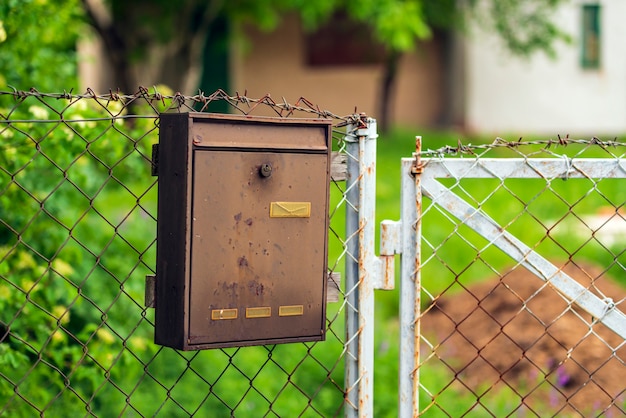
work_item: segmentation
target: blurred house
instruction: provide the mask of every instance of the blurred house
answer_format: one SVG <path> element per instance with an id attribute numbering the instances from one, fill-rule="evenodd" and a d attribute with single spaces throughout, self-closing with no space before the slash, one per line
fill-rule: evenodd
<path id="1" fill-rule="evenodd" d="M 375 118 L 380 110 L 381 86 L 384 75 L 386 54 L 383 48 L 374 41 L 366 26 L 355 24 L 339 16 L 314 33 L 305 33 L 296 17 L 286 18 L 277 30 L 267 33 L 248 28 L 245 39 L 249 44 L 234 51 L 231 67 L 232 71 L 231 86 L 240 93 L 246 90 L 251 97 L 257 97 L 269 92 L 275 100 L 282 100 L 282 96 L 292 103 L 302 96 L 323 108 L 344 115 L 362 111 Z M 450 37 L 438 32 L 431 40 L 421 45 L 416 52 L 402 56 L 399 62 L 393 100 L 390 104 L 391 123 L 407 126 L 429 126 L 442 123 L 447 119 L 444 92 L 448 84 L 445 60 L 453 58 L 448 54 Z"/>
<path id="2" fill-rule="evenodd" d="M 494 36 L 475 30 L 463 37 L 455 34 L 436 32 L 431 40 L 419 45 L 415 52 L 403 55 L 399 62 L 392 100 L 389 104 L 392 124 L 408 127 L 451 127 L 473 132 L 508 134 L 525 134 L 529 133 L 587 135 L 618 134 L 626 131 L 626 26 L 619 21 L 626 15 L 626 2 L 619 0 L 589 2 L 576 0 L 563 6 L 554 18 L 572 37 L 572 43 L 557 45 L 557 59 L 552 59 L 541 53 L 525 58 L 512 56 Z M 220 87 L 230 92 L 246 93 L 250 97 L 259 97 L 269 93 L 274 100 L 295 103 L 301 96 L 325 109 L 343 115 L 358 111 L 376 117 L 380 110 L 382 80 L 385 72 L 385 51 L 373 41 L 368 30 L 340 16 L 314 33 L 306 33 L 295 16 L 289 16 L 272 33 L 250 28 L 245 29 L 245 37 L 230 41 L 227 51 L 207 50 L 204 76 L 200 86 L 203 91 L 211 92 Z M 85 85 L 100 86 L 99 65 L 83 65 Z"/>
<path id="3" fill-rule="evenodd" d="M 554 18 L 561 28 L 572 36 L 572 43 L 568 45 L 558 45 L 556 59 L 552 60 L 543 54 L 538 54 L 529 59 L 511 57 L 494 40 L 483 34 L 477 34 L 464 42 L 464 125 L 468 130 L 495 133 L 524 133 L 535 132 L 547 134 L 605 135 L 626 133 L 626 25 L 622 24 L 626 13 L 626 2 L 619 0 L 587 1 L 575 0 L 563 6 Z"/>

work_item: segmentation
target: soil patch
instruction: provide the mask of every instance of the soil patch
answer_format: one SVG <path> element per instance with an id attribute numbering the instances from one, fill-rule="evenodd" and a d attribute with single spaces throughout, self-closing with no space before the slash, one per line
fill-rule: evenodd
<path id="1" fill-rule="evenodd" d="M 599 322 L 590 327 L 593 320 L 590 315 L 575 305 L 571 305 L 555 290 L 522 267 L 509 272 L 502 277 L 465 287 L 464 291 L 449 296 L 445 294 L 429 307 L 421 322 L 422 334 L 433 344 L 434 349 L 423 348 L 422 360 L 432 354 L 450 368 L 463 388 L 480 393 L 507 385 L 519 394 L 520 411 L 524 410 L 543 416 L 599 416 L 622 416 L 626 414 L 626 344 L 622 338 Z M 601 276 L 601 270 L 592 266 L 575 266 L 570 263 L 564 271 L 601 298 L 609 297 L 618 302 L 626 298 L 626 290 L 607 278 Z M 626 302 L 617 307 L 626 311 Z"/>

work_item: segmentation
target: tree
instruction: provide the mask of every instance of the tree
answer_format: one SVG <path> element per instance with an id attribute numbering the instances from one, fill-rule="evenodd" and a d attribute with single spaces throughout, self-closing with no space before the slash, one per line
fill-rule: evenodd
<path id="1" fill-rule="evenodd" d="M 75 48 L 79 32 L 84 26 L 79 0 L 51 1 L 21 0 L 3 0 L 0 4 L 0 88 L 5 89 L 7 85 L 21 90 L 35 87 L 43 91 L 52 91 L 60 87 L 69 90 L 77 86 Z M 53 13 L 49 12 L 52 7 Z"/>
<path id="2" fill-rule="evenodd" d="M 304 2 L 285 0 L 268 2 L 252 0 L 229 1 L 183 0 L 179 1 L 161 0 L 136 0 L 131 2 L 120 0 L 81 0 L 89 22 L 103 42 L 108 61 L 112 64 L 114 82 L 119 89 L 125 92 L 132 92 L 140 85 L 164 84 L 175 90 L 188 94 L 193 93 L 197 88 L 202 69 L 202 56 L 211 26 L 222 19 L 234 24 L 251 22 L 267 30 L 275 27 L 281 14 L 297 8 L 305 15 L 312 6 Z M 324 7 L 321 2 L 314 10 L 324 11 Z"/>
<path id="3" fill-rule="evenodd" d="M 567 35 L 551 20 L 555 9 L 566 0 L 414 0 L 279 0 L 269 1 L 247 0 L 228 1 L 222 0 L 79 0 L 72 0 L 59 3 L 54 15 L 48 13 L 44 1 L 26 0 L 8 0 L 0 9 L 0 43 L 3 39 L 3 21 L 6 34 L 3 48 L 13 47 L 12 59 L 0 59 L 0 76 L 11 82 L 38 79 L 38 89 L 74 85 L 58 75 L 66 75 L 75 61 L 73 47 L 84 20 L 90 24 L 104 44 L 106 57 L 112 68 L 113 87 L 128 93 L 135 92 L 138 86 L 164 84 L 175 90 L 187 94 L 195 92 L 198 86 L 203 64 L 203 52 L 212 28 L 218 22 L 227 22 L 234 35 L 245 24 L 253 24 L 268 30 L 275 28 L 282 15 L 291 12 L 299 14 L 306 29 L 313 30 L 340 10 L 352 19 L 370 26 L 375 38 L 386 47 L 387 54 L 380 89 L 379 121 L 384 129 L 387 124 L 398 64 L 403 54 L 416 48 L 420 42 L 431 37 L 434 30 L 465 31 L 474 21 L 485 30 L 495 33 L 513 54 L 527 55 L 538 50 L 553 54 L 555 41 L 566 39 Z M 0 49 L 0 57 L 6 56 L 6 52 Z M 42 58 L 24 60 L 24 56 Z"/>
<path id="4" fill-rule="evenodd" d="M 138 0 L 131 2 L 120 0 L 82 0 L 89 21 L 105 44 L 108 59 L 113 65 L 116 84 L 123 91 L 133 91 L 138 84 L 149 85 L 163 83 L 178 91 L 190 93 L 196 90 L 202 68 L 202 53 L 209 27 L 219 18 L 226 19 L 235 29 L 243 23 L 252 23 L 269 30 L 275 27 L 284 13 L 297 12 L 301 17 L 306 29 L 313 30 L 338 11 L 346 12 L 352 19 L 370 26 L 376 39 L 386 47 L 387 53 L 380 90 L 379 122 L 384 129 L 387 125 L 398 64 L 403 54 L 414 49 L 419 42 L 430 38 L 436 29 L 464 31 L 474 19 L 486 30 L 494 32 L 514 55 L 527 55 L 539 50 L 554 55 L 554 42 L 568 38 L 551 19 L 554 11 L 564 0 L 462 0 L 327 0 L 323 1 L 283 0 L 268 2 L 245 0 L 235 2 L 194 0 L 174 2 L 167 0 Z"/>

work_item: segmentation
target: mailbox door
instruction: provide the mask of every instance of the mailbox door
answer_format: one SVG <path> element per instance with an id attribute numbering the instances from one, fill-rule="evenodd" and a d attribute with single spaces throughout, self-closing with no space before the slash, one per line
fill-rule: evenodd
<path id="1" fill-rule="evenodd" d="M 189 325 L 188 344 L 206 347 L 270 343 L 305 340 L 320 340 L 324 338 L 328 191 L 328 155 L 324 153 L 241 151 L 210 149 L 196 149 L 193 153 L 190 274 L 193 279 L 189 285 Z"/>

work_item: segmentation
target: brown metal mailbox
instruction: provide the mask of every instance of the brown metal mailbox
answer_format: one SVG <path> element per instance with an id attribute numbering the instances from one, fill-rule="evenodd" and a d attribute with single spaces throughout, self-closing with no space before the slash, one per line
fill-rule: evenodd
<path id="1" fill-rule="evenodd" d="M 157 170 L 159 184 L 158 203 L 155 343 L 185 350 L 304 341 L 324 340 L 325 334 L 328 210 L 331 122 L 323 119 L 293 119 L 189 113 L 161 115 Z"/>

